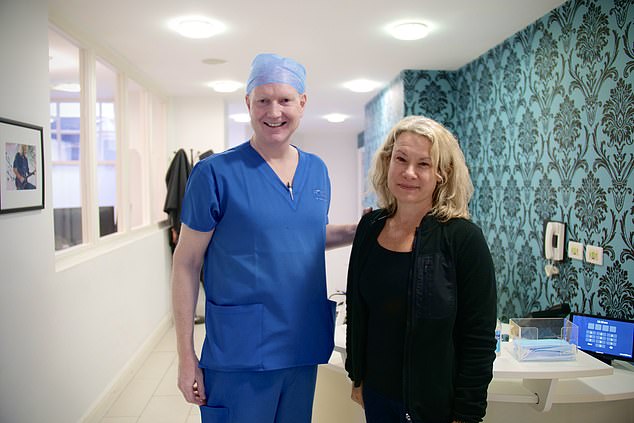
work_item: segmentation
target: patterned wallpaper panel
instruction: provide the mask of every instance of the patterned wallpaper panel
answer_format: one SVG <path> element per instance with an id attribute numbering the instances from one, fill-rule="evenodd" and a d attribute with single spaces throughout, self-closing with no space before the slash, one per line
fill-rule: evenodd
<path id="1" fill-rule="evenodd" d="M 404 92 L 403 115 L 422 114 L 440 121 L 456 134 L 465 153 L 476 191 L 470 207 L 475 221 L 486 234 L 495 262 L 498 286 L 498 313 L 503 318 L 515 317 L 562 302 L 569 302 L 573 310 L 634 319 L 634 145 L 634 5 L 632 0 L 571 0 L 456 72 L 405 70 L 399 76 Z M 543 268 L 547 263 L 543 256 L 543 226 L 545 220 L 563 221 L 567 226 L 566 239 L 603 247 L 603 266 L 567 259 L 558 265 L 559 275 L 548 278 Z M 366 107 L 366 133 L 384 136 L 395 119 L 380 119 L 384 115 L 376 108 L 399 109 L 391 101 L 399 101 L 398 96 L 387 96 L 385 90 Z"/>
<path id="2" fill-rule="evenodd" d="M 363 169 L 369 169 L 371 165 L 374 153 L 381 145 L 392 126 L 396 124 L 404 115 L 404 97 L 403 82 L 399 76 L 395 79 L 365 106 L 365 124 L 364 131 L 362 135 L 364 140 L 363 144 L 362 163 Z M 366 185 L 363 189 L 362 196 L 362 203 L 365 207 L 376 204 L 376 197 L 366 180 Z"/>

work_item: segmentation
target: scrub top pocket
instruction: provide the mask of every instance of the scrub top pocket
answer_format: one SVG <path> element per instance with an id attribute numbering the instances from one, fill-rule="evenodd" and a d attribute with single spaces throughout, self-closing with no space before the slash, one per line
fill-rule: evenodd
<path id="1" fill-rule="evenodd" d="M 234 306 L 219 306 L 207 300 L 206 309 L 206 318 L 208 334 L 207 338 L 209 347 L 209 363 L 212 368 L 221 368 L 227 370 L 260 370 L 262 366 L 263 308 L 262 304 L 257 304 Z"/>

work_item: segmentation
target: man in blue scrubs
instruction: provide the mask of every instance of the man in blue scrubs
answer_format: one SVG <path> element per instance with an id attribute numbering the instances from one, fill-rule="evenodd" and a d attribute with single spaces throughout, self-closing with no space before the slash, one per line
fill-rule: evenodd
<path id="1" fill-rule="evenodd" d="M 325 249 L 352 243 L 356 225 L 328 225 L 330 183 L 326 166 L 317 156 L 303 151 L 291 144 L 291 136 L 298 127 L 306 103 L 304 66 L 291 59 L 271 54 L 259 54 L 253 61 L 245 98 L 254 133 L 250 140 L 236 147 L 198 162 L 189 178 L 182 211 L 182 228 L 173 263 L 173 303 L 179 360 L 179 388 L 188 402 L 200 405 L 202 422 L 263 423 L 309 423 L 311 419 L 317 365 L 328 361 L 333 348 L 334 303 L 327 299 L 325 275 Z M 204 261 L 206 338 L 199 363 L 193 344 L 193 321 L 200 269 Z"/>

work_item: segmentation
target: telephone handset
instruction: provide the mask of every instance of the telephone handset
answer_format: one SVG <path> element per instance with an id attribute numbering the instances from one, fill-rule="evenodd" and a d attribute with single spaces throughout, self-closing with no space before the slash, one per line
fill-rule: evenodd
<path id="1" fill-rule="evenodd" d="M 554 261 L 563 261 L 564 257 L 565 232 L 566 226 L 563 222 L 555 222 L 551 221 L 546 223 L 544 242 L 544 250 L 545 258 Z"/>

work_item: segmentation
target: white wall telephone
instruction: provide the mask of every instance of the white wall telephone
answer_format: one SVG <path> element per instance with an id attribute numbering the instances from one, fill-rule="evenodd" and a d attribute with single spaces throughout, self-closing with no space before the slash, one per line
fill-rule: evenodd
<path id="1" fill-rule="evenodd" d="M 566 225 L 561 222 L 555 222 L 551 221 L 546 223 L 544 242 L 544 250 L 545 258 L 554 261 L 563 261 L 564 257 L 564 249 Z"/>

